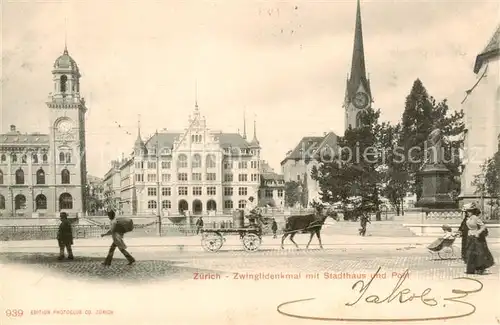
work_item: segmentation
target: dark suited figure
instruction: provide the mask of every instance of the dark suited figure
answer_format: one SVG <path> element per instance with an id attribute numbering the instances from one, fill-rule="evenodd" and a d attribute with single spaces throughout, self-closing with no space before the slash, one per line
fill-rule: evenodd
<path id="1" fill-rule="evenodd" d="M 464 218 L 458 230 L 460 234 L 461 238 L 461 256 L 463 261 L 466 262 L 467 243 L 468 233 L 469 230 L 466 222 L 469 216 L 467 211 L 464 211 Z"/>
<path id="2" fill-rule="evenodd" d="M 272 226 L 271 228 L 273 233 L 273 238 L 277 238 L 277 228 L 278 230 L 277 221 L 276 223 L 275 219 L 273 219 Z"/>
<path id="3" fill-rule="evenodd" d="M 200 234 L 199 233 L 203 228 L 204 226 L 204 222 L 201 216 L 200 216 L 196 222 L 196 234 Z"/>
<path id="4" fill-rule="evenodd" d="M 61 212 L 60 215 L 61 224 L 59 226 L 57 237 L 60 253 L 58 259 L 63 260 L 65 256 L 65 248 L 68 254 L 68 259 L 73 260 L 74 258 L 71 245 L 73 245 L 73 238 L 72 227 L 69 220 L 68 221 L 68 216 L 66 212 Z"/>
<path id="5" fill-rule="evenodd" d="M 361 228 L 359 229 L 359 233 L 361 236 L 365 236 L 366 233 L 367 223 L 371 223 L 370 218 L 370 216 L 363 214 L 362 214 L 360 218 L 360 222 Z"/>
<path id="6" fill-rule="evenodd" d="M 126 249 L 127 247 L 124 242 L 123 238 L 125 232 L 120 226 L 115 218 L 115 212 L 112 210 L 108 212 L 108 217 L 111 221 L 111 225 L 110 229 L 107 233 L 100 235 L 103 237 L 108 235 L 112 235 L 113 242 L 110 247 L 108 254 L 105 260 L 102 264 L 105 266 L 111 265 L 115 249 L 118 248 L 123 255 L 125 256 L 128 261 L 128 265 L 134 264 L 135 259 L 130 255 Z"/>

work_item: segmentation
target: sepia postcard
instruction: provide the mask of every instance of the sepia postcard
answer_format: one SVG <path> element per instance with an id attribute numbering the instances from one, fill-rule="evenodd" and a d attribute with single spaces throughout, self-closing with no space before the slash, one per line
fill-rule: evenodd
<path id="1" fill-rule="evenodd" d="M 276 0 L 147 0 L 141 1 L 1 0 L 0 215 L 0 325 L 103 324 L 242 325 L 259 324 L 500 324 L 500 29 L 500 1 Z"/>

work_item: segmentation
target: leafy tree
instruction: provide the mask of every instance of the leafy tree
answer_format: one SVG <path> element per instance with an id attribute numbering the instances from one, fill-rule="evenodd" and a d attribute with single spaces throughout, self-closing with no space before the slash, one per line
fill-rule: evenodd
<path id="1" fill-rule="evenodd" d="M 290 181 L 285 183 L 285 205 L 289 207 L 293 207 L 297 202 L 301 202 L 301 198 L 300 183 L 295 181 Z"/>
<path id="2" fill-rule="evenodd" d="M 481 173 L 474 176 L 474 181 L 473 179 L 472 185 L 476 187 L 475 194 L 480 194 L 484 197 L 491 197 L 489 204 L 498 207 L 499 203 L 500 193 L 500 150 L 495 153 L 493 157 L 485 161 L 485 163 L 481 165 Z"/>
<path id="3" fill-rule="evenodd" d="M 398 183 L 397 187 L 416 194 L 418 200 L 422 193 L 422 183 L 418 173 L 424 164 L 425 144 L 430 133 L 435 129 L 440 129 L 443 136 L 444 164 L 451 172 L 450 182 L 451 182 L 450 192 L 460 188 L 460 183 L 456 176 L 459 175 L 460 158 L 458 153 L 463 141 L 460 136 L 464 130 L 463 111 L 456 111 L 450 114 L 446 99 L 438 103 L 433 97 L 430 97 L 421 81 L 418 78 L 414 83 L 410 93 L 407 97 L 401 123 L 401 128 L 399 133 L 398 146 L 404 161 L 400 170 L 407 172 L 409 177 L 406 181 Z"/>
<path id="4" fill-rule="evenodd" d="M 361 126 L 355 129 L 349 128 L 338 142 L 340 150 L 336 157 L 320 157 L 320 167 L 312 170 L 311 177 L 319 182 L 321 202 L 333 204 L 340 201 L 345 204 L 349 203 L 352 197 L 361 197 L 359 208 L 364 211 L 378 208 L 379 202 L 381 176 L 379 169 L 382 159 L 381 150 L 380 152 L 383 126 L 378 123 L 380 112 L 369 109 L 359 113 L 360 115 Z"/>
<path id="5" fill-rule="evenodd" d="M 87 211 L 87 212 L 94 213 L 99 210 L 103 208 L 103 203 L 98 194 L 102 190 L 102 186 L 94 184 L 87 184 L 85 188 L 86 203 Z"/>

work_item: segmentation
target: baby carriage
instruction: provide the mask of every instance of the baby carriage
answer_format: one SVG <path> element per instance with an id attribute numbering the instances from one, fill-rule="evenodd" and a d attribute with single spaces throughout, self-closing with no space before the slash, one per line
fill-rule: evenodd
<path id="1" fill-rule="evenodd" d="M 431 254 L 437 253 L 438 257 L 442 259 L 452 259 L 456 258 L 457 249 L 454 244 L 456 237 L 460 235 L 457 233 L 452 233 L 452 230 L 450 226 L 444 225 L 442 228 L 445 233 L 444 235 L 434 241 L 427 247 Z"/>

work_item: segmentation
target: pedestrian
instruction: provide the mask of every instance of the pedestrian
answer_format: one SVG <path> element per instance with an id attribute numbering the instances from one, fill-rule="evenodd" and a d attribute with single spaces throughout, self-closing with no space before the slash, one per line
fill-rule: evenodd
<path id="1" fill-rule="evenodd" d="M 468 205 L 464 205 L 464 207 L 462 210 L 464 213 L 464 217 L 459 227 L 458 232 L 460 233 L 461 241 L 461 254 L 462 260 L 466 263 L 467 240 L 468 236 L 468 228 L 466 223 L 469 217 L 469 216 L 468 212 L 463 209 L 468 207 Z"/>
<path id="2" fill-rule="evenodd" d="M 70 221 L 68 220 L 68 216 L 66 212 L 61 212 L 60 215 L 61 224 L 59 226 L 57 237 L 58 244 L 60 251 L 59 255 L 58 260 L 63 260 L 65 256 L 65 248 L 67 252 L 69 261 L 74 259 L 72 249 L 73 242 L 73 238 L 72 227 Z"/>
<path id="3" fill-rule="evenodd" d="M 272 226 L 271 228 L 273 233 L 273 237 L 274 239 L 277 238 L 277 230 L 278 228 L 276 220 L 273 218 Z"/>
<path id="4" fill-rule="evenodd" d="M 196 234 L 199 234 L 200 230 L 201 232 L 204 226 L 204 222 L 202 218 L 202 216 L 200 216 L 196 222 Z"/>
<path id="5" fill-rule="evenodd" d="M 488 234 L 487 229 L 484 223 L 481 219 L 481 211 L 474 202 L 464 206 L 464 210 L 470 214 L 466 222 L 468 228 L 468 232 L 466 252 L 466 274 L 483 274 L 486 269 L 494 265 L 494 260 L 486 241 L 486 237 Z"/>
<path id="6" fill-rule="evenodd" d="M 128 265 L 135 263 L 135 260 L 129 253 L 126 249 L 127 247 L 123 239 L 125 233 L 133 230 L 133 223 L 132 219 L 123 217 L 115 218 L 115 213 L 112 209 L 107 213 L 110 220 L 110 230 L 100 236 L 103 237 L 111 234 L 113 241 L 109 249 L 108 255 L 105 260 L 102 264 L 105 266 L 111 265 L 112 260 L 115 249 L 118 248 L 120 251 L 126 258 L 128 262 Z"/>
<path id="7" fill-rule="evenodd" d="M 370 218 L 367 214 L 363 213 L 362 213 L 360 217 L 360 222 L 361 228 L 359 229 L 359 233 L 361 236 L 365 236 L 366 233 L 367 223 L 371 223 Z"/>

